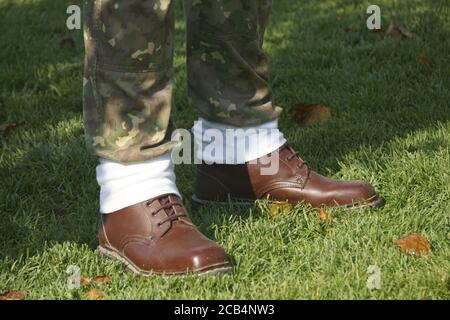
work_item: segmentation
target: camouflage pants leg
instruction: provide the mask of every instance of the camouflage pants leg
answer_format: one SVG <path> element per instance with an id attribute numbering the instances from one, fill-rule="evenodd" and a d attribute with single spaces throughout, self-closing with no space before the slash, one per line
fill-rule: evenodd
<path id="1" fill-rule="evenodd" d="M 170 115 L 172 100 L 173 72 L 173 57 L 174 0 L 85 0 L 85 33 L 86 55 L 84 86 L 84 117 L 87 145 L 97 156 L 125 163 L 143 161 L 166 153 L 179 142 L 170 141 L 171 132 Z M 239 126 L 256 125 L 276 118 L 282 110 L 273 105 L 271 92 L 268 82 L 267 60 L 262 50 L 263 38 L 271 7 L 271 0 L 185 0 L 188 36 L 188 85 L 191 104 L 197 107 L 204 119 Z"/>
<path id="2" fill-rule="evenodd" d="M 164 154 L 177 143 L 170 141 L 171 130 L 170 115 L 172 101 L 173 71 L 172 65 L 173 55 L 174 0 L 86 0 L 84 5 L 85 19 L 85 42 L 86 54 L 84 84 L 84 120 L 87 144 L 97 156 L 125 163 L 143 161 Z"/>
<path id="3" fill-rule="evenodd" d="M 272 92 L 268 83 L 268 66 L 267 59 L 262 49 L 264 36 L 271 10 L 272 0 L 185 0 L 185 7 L 187 22 L 188 84 L 190 103 L 197 107 L 202 117 L 211 121 L 238 126 L 246 126 L 257 125 L 275 119 L 281 112 L 281 108 L 273 106 Z"/>

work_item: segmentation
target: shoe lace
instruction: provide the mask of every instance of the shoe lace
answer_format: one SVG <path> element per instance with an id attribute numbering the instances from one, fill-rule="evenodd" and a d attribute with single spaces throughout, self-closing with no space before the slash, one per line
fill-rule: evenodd
<path id="1" fill-rule="evenodd" d="M 290 162 L 295 158 L 300 161 L 297 165 L 298 168 L 301 169 L 305 166 L 307 170 L 305 182 L 308 180 L 310 175 L 311 169 L 308 164 L 307 161 L 304 160 L 300 157 L 299 152 L 295 151 L 293 148 L 288 145 L 286 145 L 286 148 L 289 150 L 290 154 L 290 155 L 286 157 L 286 159 L 289 163 Z"/>
<path id="2" fill-rule="evenodd" d="M 167 218 L 165 218 L 156 224 L 159 227 L 164 224 L 164 223 L 177 221 L 179 218 L 188 216 L 187 215 L 187 214 L 183 212 L 179 213 L 176 213 L 174 207 L 177 206 L 182 207 L 182 204 L 178 202 L 171 202 L 168 195 L 167 197 L 161 198 L 159 199 L 160 203 L 161 206 L 156 210 L 152 213 L 152 216 L 156 216 L 160 211 L 164 210 L 167 214 Z M 147 206 L 151 205 L 149 204 L 151 203 L 147 202 Z"/>

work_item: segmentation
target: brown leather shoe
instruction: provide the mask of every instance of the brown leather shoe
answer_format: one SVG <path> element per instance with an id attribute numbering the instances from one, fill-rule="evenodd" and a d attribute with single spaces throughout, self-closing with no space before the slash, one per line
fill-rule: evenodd
<path id="1" fill-rule="evenodd" d="M 308 166 L 289 145 L 285 144 L 278 151 L 259 159 L 256 163 L 248 163 L 240 165 L 223 165 L 215 164 L 211 165 L 203 164 L 197 165 L 197 173 L 193 201 L 199 204 L 203 204 L 211 202 L 228 202 L 251 203 L 258 199 L 266 199 L 278 201 L 288 201 L 294 204 L 302 202 L 317 207 L 327 206 L 358 207 L 364 206 L 381 207 L 385 204 L 383 199 L 379 198 L 370 184 L 362 181 L 338 181 L 327 178 L 311 170 Z M 261 175 L 261 168 L 265 167 L 261 163 L 267 164 L 269 160 L 279 162 L 279 171 L 273 175 Z"/>
<path id="2" fill-rule="evenodd" d="M 157 198 L 131 206 L 107 215 L 102 215 L 102 225 L 99 231 L 99 245 L 98 249 L 100 253 L 123 262 L 136 273 L 147 276 L 151 273 L 162 274 L 181 274 L 189 272 L 202 273 L 228 273 L 231 269 L 227 256 L 221 247 L 201 234 L 191 221 L 180 199 L 175 195 L 164 195 Z"/>

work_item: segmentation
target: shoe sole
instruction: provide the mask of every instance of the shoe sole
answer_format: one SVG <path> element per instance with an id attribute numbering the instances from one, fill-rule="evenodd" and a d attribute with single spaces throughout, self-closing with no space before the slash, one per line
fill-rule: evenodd
<path id="1" fill-rule="evenodd" d="M 180 276 L 190 274 L 195 274 L 200 276 L 209 275 L 226 275 L 232 273 L 232 267 L 228 265 L 224 264 L 212 265 L 200 270 L 189 271 L 183 272 L 159 272 L 143 270 L 138 267 L 131 261 L 112 248 L 107 248 L 102 246 L 98 246 L 97 251 L 102 255 L 110 259 L 119 261 L 123 264 L 135 274 L 142 276 L 147 277 L 154 275 L 165 276 Z"/>
<path id="2" fill-rule="evenodd" d="M 200 199 L 194 194 L 191 198 L 194 204 L 199 206 L 210 205 L 235 205 L 249 207 L 253 206 L 255 200 L 241 199 L 235 199 L 231 198 L 227 201 L 220 201 L 204 200 Z M 368 208 L 375 208 L 379 209 L 385 207 L 385 200 L 377 195 L 375 195 L 371 198 L 367 200 L 369 201 L 362 203 L 356 203 L 347 205 L 343 205 L 331 206 L 334 208 L 353 209 Z M 269 203 L 273 203 L 274 201 L 269 200 L 268 199 Z"/>
<path id="3" fill-rule="evenodd" d="M 362 203 L 357 203 L 348 205 L 340 206 L 336 206 L 339 208 L 353 209 L 366 208 L 373 208 L 380 209 L 384 207 L 385 205 L 385 200 L 377 195 L 375 195 L 366 202 Z"/>

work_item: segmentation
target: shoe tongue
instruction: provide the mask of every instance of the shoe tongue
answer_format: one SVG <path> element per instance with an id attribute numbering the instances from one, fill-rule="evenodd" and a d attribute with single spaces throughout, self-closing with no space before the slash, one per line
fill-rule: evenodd
<path id="1" fill-rule="evenodd" d="M 301 161 L 303 161 L 303 159 L 301 157 L 291 146 L 287 145 L 286 145 L 284 150 L 287 150 L 284 152 L 286 152 L 290 155 L 291 155 L 295 154 L 295 158 Z"/>
<path id="2" fill-rule="evenodd" d="M 171 200 L 174 200 L 169 197 L 171 196 L 167 196 L 160 199 L 159 200 L 161 206 L 167 205 L 167 204 L 171 203 Z M 175 212 L 174 208 L 172 205 L 170 208 L 164 209 L 164 210 L 168 216 L 172 216 Z"/>

